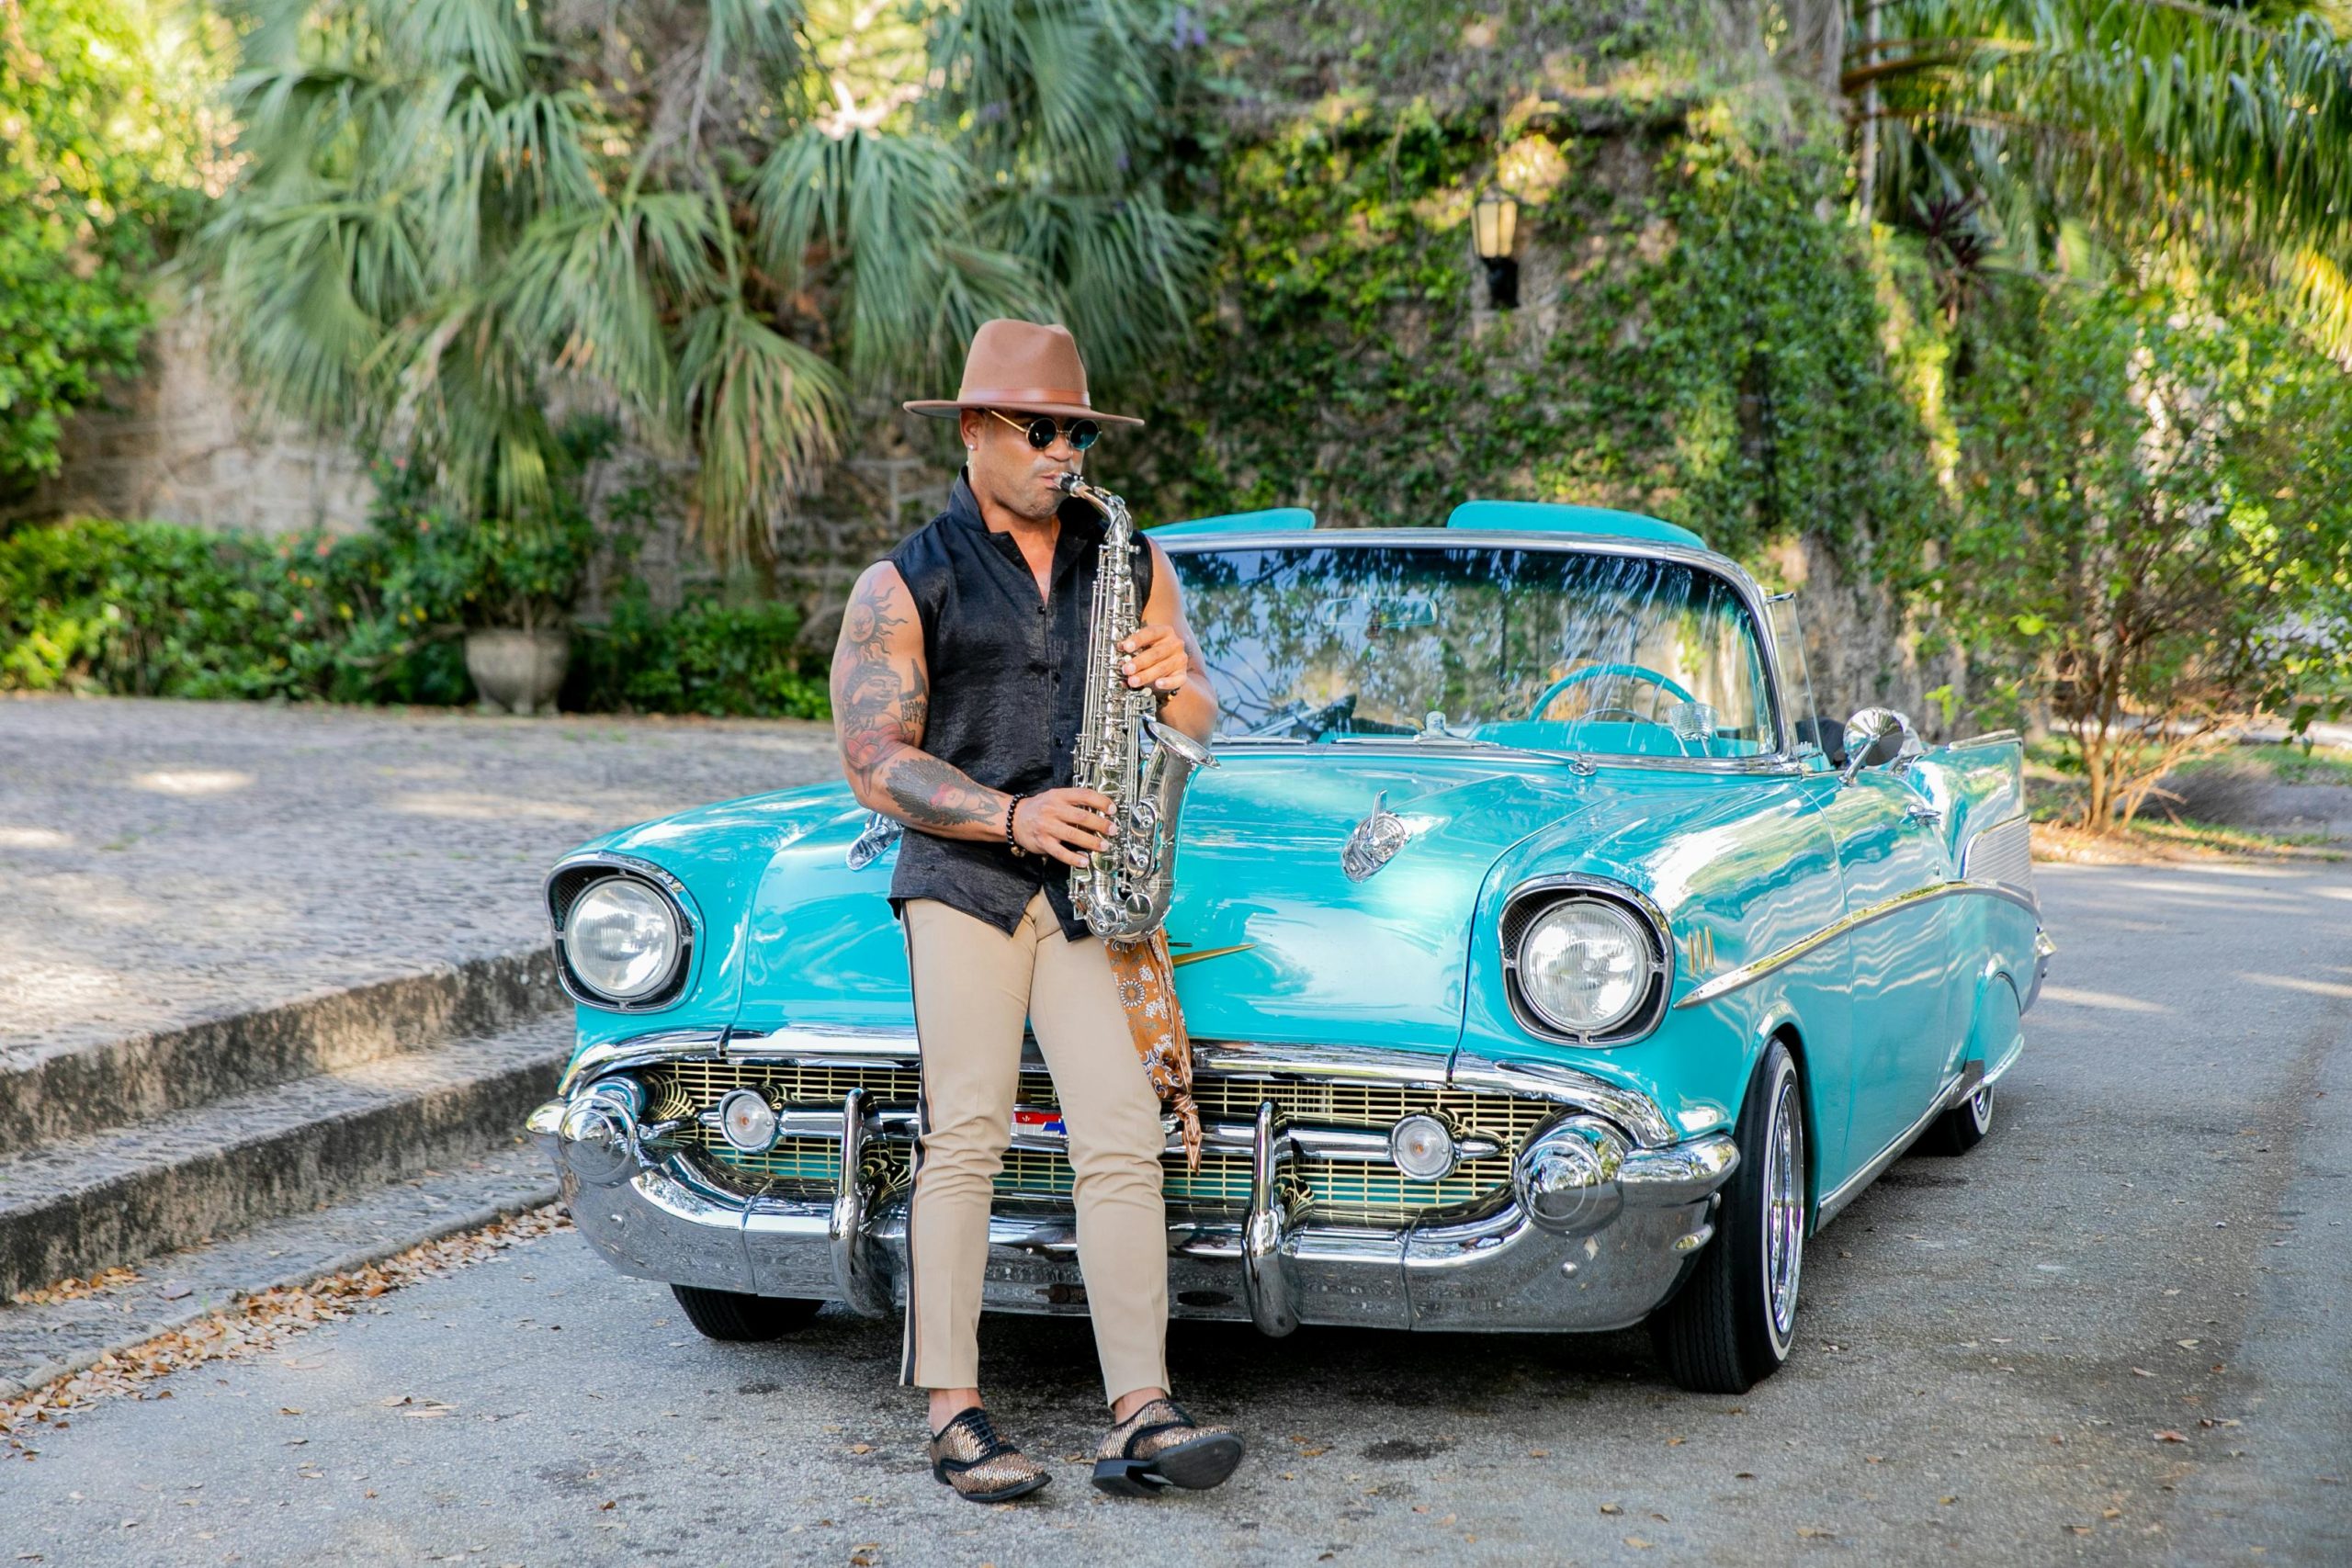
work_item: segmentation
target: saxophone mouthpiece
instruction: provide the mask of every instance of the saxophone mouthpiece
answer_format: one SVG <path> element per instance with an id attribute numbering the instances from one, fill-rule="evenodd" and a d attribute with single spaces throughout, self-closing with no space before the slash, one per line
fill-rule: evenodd
<path id="1" fill-rule="evenodd" d="M 1083 482 L 1081 476 L 1074 471 L 1065 471 L 1056 476 L 1054 481 L 1055 487 L 1067 494 L 1074 494 Z"/>

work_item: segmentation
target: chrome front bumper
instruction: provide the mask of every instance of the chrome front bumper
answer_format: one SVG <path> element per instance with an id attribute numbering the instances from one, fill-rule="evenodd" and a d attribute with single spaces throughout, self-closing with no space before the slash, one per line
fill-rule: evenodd
<path id="1" fill-rule="evenodd" d="M 1286 1168 L 1300 1145 L 1263 1103 L 1253 1123 L 1213 1129 L 1218 1143 L 1250 1152 L 1250 1194 L 1246 1213 L 1207 1219 L 1170 1216 L 1169 1307 L 1173 1316 L 1251 1322 L 1268 1335 L 1286 1334 L 1302 1323 L 1469 1330 L 1609 1330 L 1638 1322 L 1670 1295 L 1690 1258 L 1711 1238 L 1716 1194 L 1737 1163 L 1735 1145 L 1722 1134 L 1647 1146 L 1594 1113 L 1568 1114 L 1555 1128 L 1577 1127 L 1600 1154 L 1594 1184 L 1541 1197 L 1523 1180 L 1501 1207 L 1475 1220 L 1421 1221 L 1396 1229 L 1308 1223 L 1284 1199 Z M 840 1135 L 845 1144 L 831 1199 L 742 1196 L 708 1179 L 684 1155 L 646 1149 L 632 1136 L 603 1153 L 626 1174 L 586 1181 L 563 1155 L 569 1128 L 594 1133 L 595 1118 L 577 1114 L 600 1086 L 575 1073 L 571 1093 L 535 1111 L 527 1130 L 556 1159 L 564 1201 L 581 1232 L 621 1273 L 662 1281 L 750 1294 L 840 1301 L 866 1316 L 889 1316 L 906 1300 L 906 1193 L 877 1197 L 856 1179 L 863 1143 L 898 1122 L 875 1111 L 863 1089 L 851 1090 L 839 1112 L 793 1112 L 797 1133 Z M 1072 1213 L 993 1214 L 982 1304 L 992 1310 L 1080 1314 L 1087 1309 Z M 1530 1203 L 1551 1204 L 1539 1224 Z"/>

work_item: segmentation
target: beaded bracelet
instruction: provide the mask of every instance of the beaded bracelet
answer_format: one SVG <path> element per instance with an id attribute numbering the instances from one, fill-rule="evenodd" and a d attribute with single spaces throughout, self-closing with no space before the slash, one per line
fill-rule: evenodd
<path id="1" fill-rule="evenodd" d="M 1019 803 L 1027 795 L 1015 795 L 1009 801 L 1005 821 L 1006 842 L 1014 856 L 1025 856 L 1027 852 L 1018 844 L 1013 836 L 1013 816 Z"/>

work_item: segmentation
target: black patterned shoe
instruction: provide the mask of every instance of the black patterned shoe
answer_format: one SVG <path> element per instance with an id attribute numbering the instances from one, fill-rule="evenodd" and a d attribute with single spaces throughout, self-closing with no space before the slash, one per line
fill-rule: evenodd
<path id="1" fill-rule="evenodd" d="M 934 1477 L 968 1500 L 979 1503 L 1001 1503 L 1035 1491 L 1048 1483 L 1052 1475 L 995 1433 L 984 1408 L 976 1405 L 965 1409 L 932 1438 L 928 1450 Z"/>
<path id="2" fill-rule="evenodd" d="M 1243 1439 L 1225 1427 L 1198 1426 L 1173 1400 L 1163 1396 L 1150 1401 L 1108 1431 L 1098 1448 L 1092 1480 L 1097 1488 L 1119 1495 L 1151 1495 L 1174 1486 L 1195 1490 L 1216 1487 L 1231 1474 L 1244 1454 Z"/>

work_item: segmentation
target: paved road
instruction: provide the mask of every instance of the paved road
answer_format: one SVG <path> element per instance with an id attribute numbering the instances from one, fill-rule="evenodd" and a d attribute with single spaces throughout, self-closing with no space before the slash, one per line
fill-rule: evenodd
<path id="1" fill-rule="evenodd" d="M 840 776 L 831 726 L 802 722 L 488 717 L 463 712 L 122 699 L 0 697 L 0 1058 L 18 1061 L 462 961 L 524 952 L 545 941 L 538 885 L 555 856 L 594 833 L 698 803 Z"/>
<path id="2" fill-rule="evenodd" d="M 2044 898 L 2064 953 L 1992 1139 L 1962 1161 L 1905 1160 L 1814 1244 L 1796 1359 L 1741 1400 L 1682 1395 L 1661 1381 L 1641 1338 L 1450 1337 L 1312 1329 L 1278 1343 L 1236 1327 L 1178 1325 L 1171 1337 L 1181 1396 L 1247 1434 L 1253 1456 L 1219 1493 L 1130 1504 L 1099 1499 L 1074 1461 L 1034 1505 L 986 1511 L 953 1500 L 922 1470 L 915 1400 L 893 1386 L 897 1327 L 828 1314 L 797 1341 L 726 1348 L 695 1338 L 661 1289 L 612 1278 L 567 1234 L 379 1302 L 380 1312 L 306 1336 L 266 1360 L 182 1375 L 170 1400 L 102 1404 L 47 1439 L 38 1462 L 0 1467 L 0 1560 L 30 1551 L 52 1562 L 774 1562 L 923 1563 L 1497 1562 L 2312 1562 L 2352 1561 L 2352 872 L 2256 866 L 2043 869 Z M 1083 1324 L 991 1318 L 984 1338 L 999 1410 L 1035 1453 L 1078 1455 L 1097 1433 L 1093 1359 Z"/>

